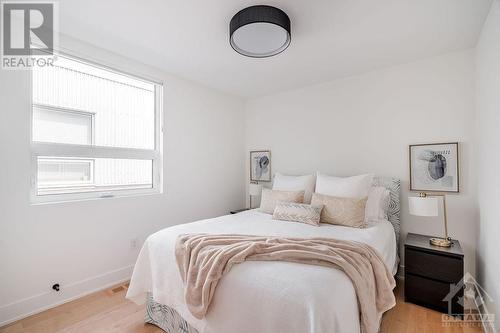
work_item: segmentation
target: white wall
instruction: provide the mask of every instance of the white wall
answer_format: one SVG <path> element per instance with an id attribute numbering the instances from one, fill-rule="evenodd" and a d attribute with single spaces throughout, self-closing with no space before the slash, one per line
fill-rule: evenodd
<path id="1" fill-rule="evenodd" d="M 440 218 L 423 222 L 415 217 L 409 216 L 407 206 L 409 169 L 408 164 L 408 145 L 418 143 L 449 142 L 460 141 L 460 158 L 461 186 L 459 195 L 448 195 L 449 232 L 452 237 L 459 239 L 465 250 L 465 269 L 475 274 L 475 226 L 477 222 L 477 213 L 474 181 L 471 158 L 474 123 L 474 54 L 472 49 L 364 74 L 249 101 L 246 106 L 246 149 L 270 149 L 272 153 L 272 171 L 293 174 L 303 174 L 318 171 L 335 175 L 350 175 L 372 172 L 378 175 L 396 177 L 402 179 L 402 241 L 407 231 L 440 236 L 444 232 Z"/>
<path id="2" fill-rule="evenodd" d="M 29 139 L 30 91 L 28 71 L 0 71 L 0 203 L 0 324 L 39 309 L 76 296 L 129 278 L 139 249 L 131 250 L 130 240 L 137 237 L 141 244 L 149 234 L 167 226 L 225 214 L 244 205 L 244 150 L 242 102 L 238 99 L 172 76 L 150 67 L 129 61 L 122 57 L 67 39 L 61 45 L 111 67 L 162 79 L 165 86 L 164 184 L 165 192 L 159 195 L 31 206 L 29 201 L 30 145 Z M 63 290 L 59 293 L 51 292 L 53 282 L 60 282 Z"/>
<path id="3" fill-rule="evenodd" d="M 476 50 L 477 92 L 477 123 L 478 157 L 476 161 L 478 168 L 478 200 L 480 211 L 480 222 L 478 228 L 477 264 L 479 281 L 496 303 L 500 302 L 500 261 L 499 257 L 500 251 L 500 212 L 499 208 L 500 192 L 500 176 L 499 172 L 500 160 L 500 29 L 500 1 L 494 0 L 490 12 L 481 34 Z M 500 306 L 496 305 L 496 327 L 500 329 Z M 494 302 L 487 305 L 489 311 L 494 311 Z"/>

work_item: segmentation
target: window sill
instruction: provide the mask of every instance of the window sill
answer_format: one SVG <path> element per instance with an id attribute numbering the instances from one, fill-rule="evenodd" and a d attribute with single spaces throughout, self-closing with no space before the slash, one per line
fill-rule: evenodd
<path id="1" fill-rule="evenodd" d="M 47 205 L 51 204 L 74 203 L 84 201 L 104 200 L 108 200 L 132 197 L 138 197 L 156 195 L 164 193 L 159 189 L 150 189 L 146 190 L 143 189 L 139 190 L 115 191 L 112 192 L 100 193 L 93 192 L 87 193 L 69 194 L 57 195 L 35 196 L 31 198 L 30 205 L 32 206 Z"/>

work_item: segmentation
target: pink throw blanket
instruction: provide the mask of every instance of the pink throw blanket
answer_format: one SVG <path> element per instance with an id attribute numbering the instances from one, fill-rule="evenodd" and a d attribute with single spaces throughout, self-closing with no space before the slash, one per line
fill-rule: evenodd
<path id="1" fill-rule="evenodd" d="M 306 239 L 235 235 L 221 235 L 194 234 L 178 236 L 175 252 L 177 264 L 183 281 L 185 285 L 185 300 L 188 308 L 195 317 L 200 319 L 204 317 L 207 312 L 220 278 L 231 269 L 233 265 L 249 260 L 256 261 L 284 261 L 331 267 L 342 270 L 351 280 L 355 288 L 360 312 L 361 324 L 361 332 L 366 333 L 376 333 L 379 328 L 379 321 L 381 314 L 395 305 L 395 298 L 392 291 L 395 286 L 395 280 L 378 253 L 371 247 L 360 242 L 338 240 L 327 238 L 314 238 Z M 324 288 L 328 293 L 328 286 L 318 286 Z"/>

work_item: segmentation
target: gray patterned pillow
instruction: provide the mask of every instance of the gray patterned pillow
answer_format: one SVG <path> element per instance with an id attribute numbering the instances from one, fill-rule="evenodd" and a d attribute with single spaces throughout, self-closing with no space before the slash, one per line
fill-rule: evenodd
<path id="1" fill-rule="evenodd" d="M 323 207 L 322 205 L 314 205 L 286 202 L 280 202 L 276 204 L 276 206 L 273 215 L 273 219 L 280 220 L 299 222 L 317 226 L 319 225 L 321 214 Z"/>

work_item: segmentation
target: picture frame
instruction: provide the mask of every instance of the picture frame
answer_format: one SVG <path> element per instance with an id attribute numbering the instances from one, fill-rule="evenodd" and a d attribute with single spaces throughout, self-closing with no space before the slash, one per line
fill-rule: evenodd
<path id="1" fill-rule="evenodd" d="M 429 192 L 442 192 L 459 193 L 460 189 L 459 170 L 459 142 L 443 143 L 419 144 L 409 145 L 410 191 Z"/>
<path id="2" fill-rule="evenodd" d="M 271 165 L 271 154 L 270 150 L 258 150 L 254 151 L 250 151 L 250 182 L 269 182 L 272 180 Z"/>

